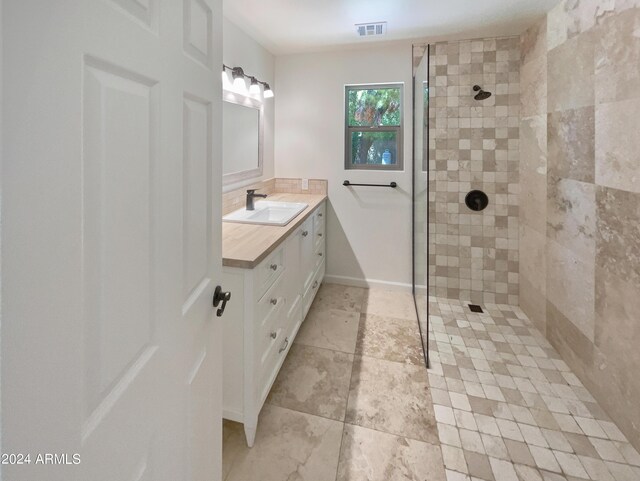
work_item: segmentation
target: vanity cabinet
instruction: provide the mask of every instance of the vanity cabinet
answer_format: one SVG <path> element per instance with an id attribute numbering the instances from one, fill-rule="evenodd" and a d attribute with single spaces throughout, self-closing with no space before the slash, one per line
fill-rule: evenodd
<path id="1" fill-rule="evenodd" d="M 321 202 L 302 224 L 298 227 L 258 265 L 251 269 L 232 267 L 223 267 L 223 282 L 233 293 L 224 316 L 223 363 L 223 415 L 226 419 L 243 423 L 248 446 L 253 446 L 259 413 L 296 335 L 313 301 L 325 273 L 325 202 Z"/>

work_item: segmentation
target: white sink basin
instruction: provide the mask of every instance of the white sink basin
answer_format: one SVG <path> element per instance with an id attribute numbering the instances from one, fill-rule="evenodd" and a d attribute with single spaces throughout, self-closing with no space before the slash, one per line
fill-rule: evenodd
<path id="1" fill-rule="evenodd" d="M 228 222 L 282 226 L 287 224 L 305 209 L 309 205 L 304 203 L 279 202 L 275 201 L 257 201 L 255 204 L 255 210 L 249 211 L 244 208 L 235 211 L 223 217 L 223 221 Z"/>

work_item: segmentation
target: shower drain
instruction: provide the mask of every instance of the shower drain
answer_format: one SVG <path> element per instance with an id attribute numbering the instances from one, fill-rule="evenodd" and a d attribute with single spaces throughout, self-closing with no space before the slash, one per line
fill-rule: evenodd
<path id="1" fill-rule="evenodd" d="M 481 306 L 473 304 L 469 304 L 469 309 L 473 312 L 479 313 L 483 313 Z"/>

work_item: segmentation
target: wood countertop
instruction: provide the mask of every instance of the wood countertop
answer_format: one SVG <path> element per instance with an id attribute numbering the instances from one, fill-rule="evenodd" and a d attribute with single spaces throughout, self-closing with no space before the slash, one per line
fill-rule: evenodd
<path id="1" fill-rule="evenodd" d="M 306 208 L 286 226 L 279 226 L 235 223 L 231 222 L 223 222 L 222 229 L 222 248 L 223 266 L 252 269 L 278 247 L 298 226 L 302 224 L 321 203 L 327 199 L 327 195 L 305 194 L 276 193 L 269 195 L 268 201 L 299 202 L 309 204 Z"/>

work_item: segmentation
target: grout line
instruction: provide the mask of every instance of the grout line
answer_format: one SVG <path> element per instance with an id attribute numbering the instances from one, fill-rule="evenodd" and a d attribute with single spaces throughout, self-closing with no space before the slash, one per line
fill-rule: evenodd
<path id="1" fill-rule="evenodd" d="M 437 428 L 436 431 L 437 444 L 427 441 L 404 435 L 405 434 L 399 434 L 386 431 L 367 426 L 366 426 L 344 421 L 345 429 L 347 425 L 352 426 L 358 427 L 389 435 L 414 441 L 421 443 L 428 444 L 434 446 L 440 447 L 442 444 L 437 433 Z"/>
<path id="2" fill-rule="evenodd" d="M 339 450 L 338 453 L 338 461 L 336 469 L 336 474 L 335 479 L 337 481 L 338 473 L 339 468 L 342 457 L 342 448 L 344 440 L 346 427 L 347 423 L 346 422 L 349 403 L 349 400 L 351 396 L 351 387 L 353 382 L 353 378 L 355 363 L 355 355 L 351 368 L 351 372 L 349 380 L 349 385 L 347 393 L 347 399 L 345 411 L 345 418 L 343 422 L 343 427 Z M 358 324 L 358 333 L 362 322 L 362 312 L 360 309 L 360 314 Z M 363 297 L 363 303 L 364 301 L 364 295 Z M 357 344 L 357 338 L 356 340 L 356 346 Z M 363 305 L 361 305 L 362 310 Z"/>
<path id="3" fill-rule="evenodd" d="M 295 409 L 270 402 L 265 401 L 264 405 L 268 405 L 282 409 L 286 409 L 286 410 L 323 419 L 343 424 L 345 423 L 345 420 L 339 420 L 315 413 L 312 413 Z M 345 419 L 346 417 L 346 405 L 345 407 Z"/>
<path id="4" fill-rule="evenodd" d="M 307 347 L 318 349 L 321 349 L 338 353 L 347 354 L 353 356 L 357 355 L 357 353 L 355 352 L 344 351 L 342 350 L 325 347 L 317 346 L 312 344 L 308 344 L 294 340 L 293 345 L 297 345 Z"/>
<path id="5" fill-rule="evenodd" d="M 374 356 L 368 354 L 358 353 L 356 351 L 355 357 L 374 359 L 374 360 L 383 361 L 390 363 L 397 364 L 403 366 L 424 367 L 424 362 L 416 364 L 411 362 L 407 362 L 391 360 L 386 358 Z"/>
<path id="6" fill-rule="evenodd" d="M 353 357 L 357 355 L 358 354 L 354 352 L 350 352 L 324 347 L 307 344 L 300 342 L 295 341 L 294 340 L 293 345 L 295 345 L 316 349 L 333 352 L 336 353 L 345 354 Z"/>

